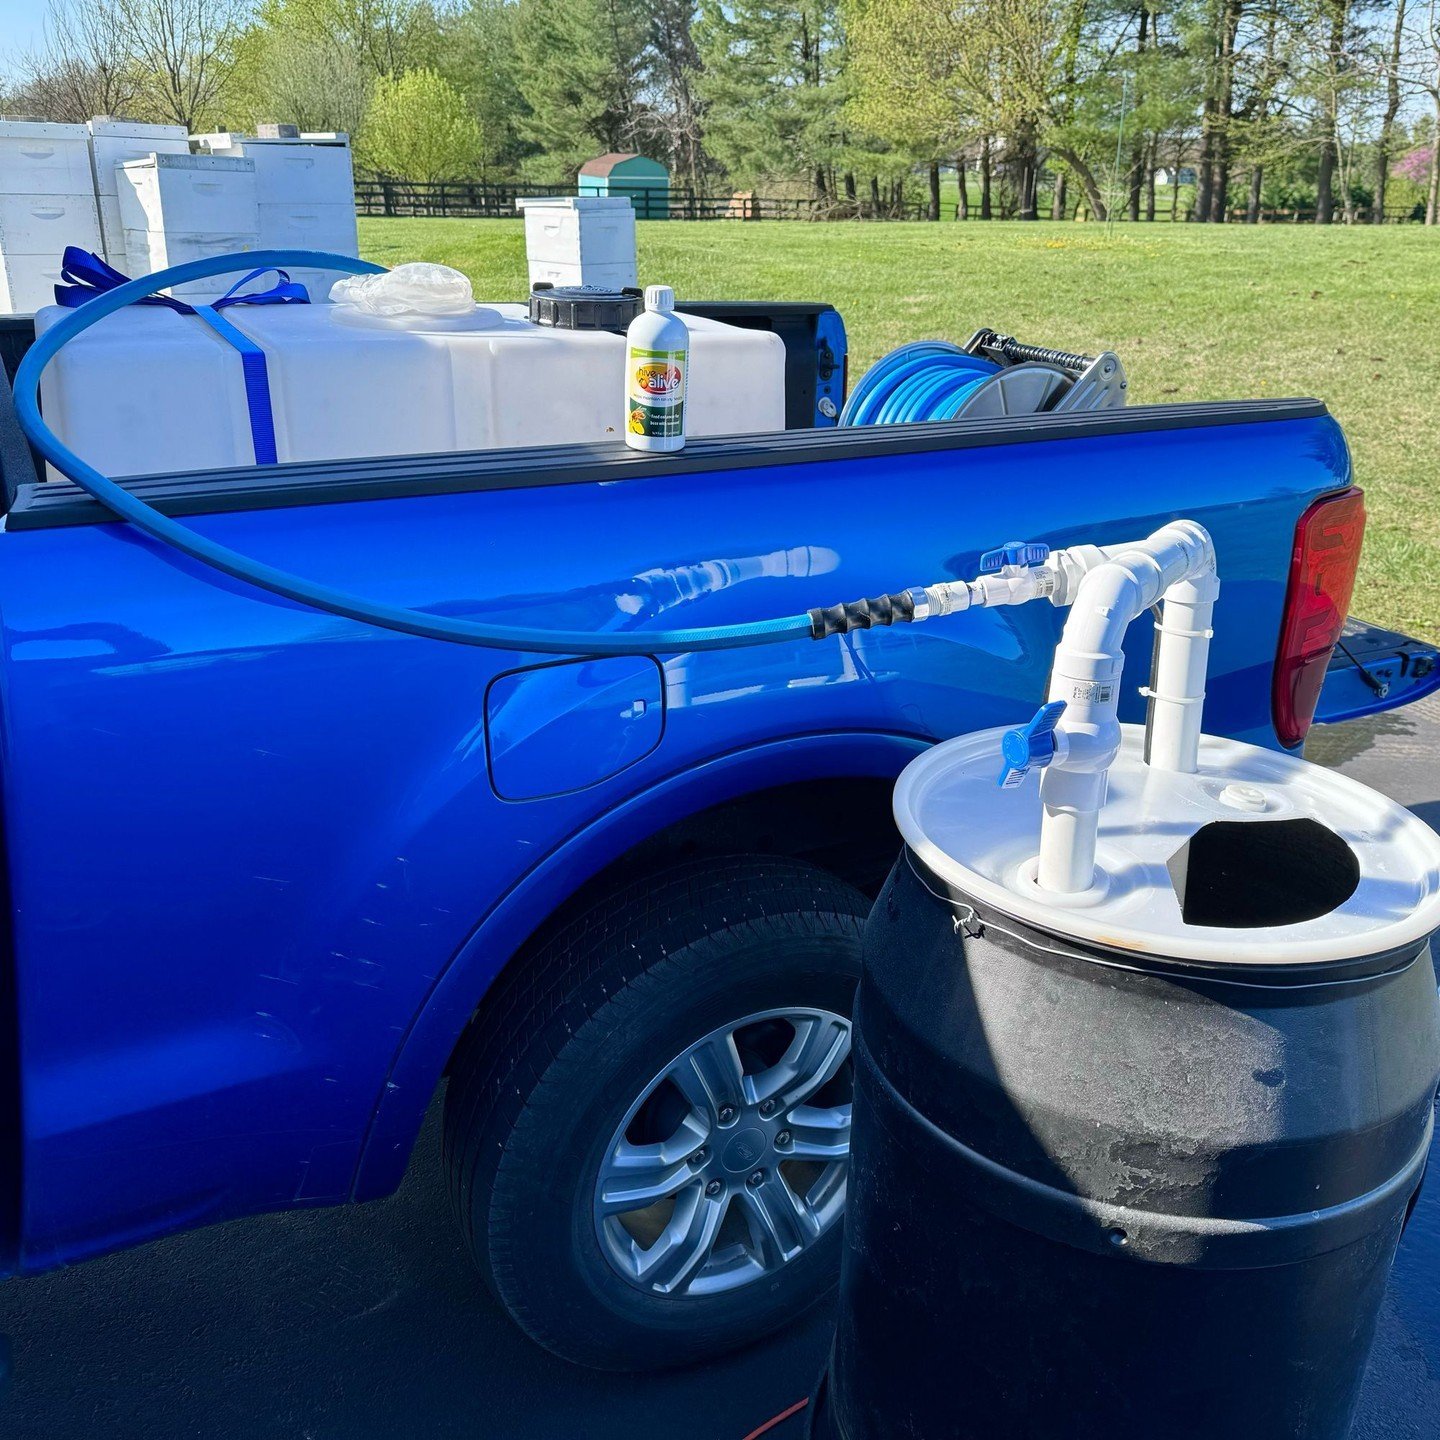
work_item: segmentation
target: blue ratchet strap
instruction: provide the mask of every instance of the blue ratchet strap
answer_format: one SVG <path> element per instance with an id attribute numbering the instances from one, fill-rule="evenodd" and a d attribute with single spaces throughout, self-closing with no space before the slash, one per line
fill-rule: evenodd
<path id="1" fill-rule="evenodd" d="M 275 430 L 266 359 L 262 348 L 218 312 L 232 305 L 309 304 L 309 293 L 303 285 L 290 280 L 286 271 L 260 268 L 246 274 L 212 305 L 191 305 L 158 292 L 138 300 L 137 304 L 163 306 L 183 315 L 195 315 L 237 351 L 241 362 L 255 461 L 262 465 L 277 464 Z M 71 283 L 54 286 L 56 303 L 67 308 L 77 308 L 93 298 L 131 280 L 98 256 L 72 245 L 63 252 L 62 276 Z M 279 276 L 279 282 L 267 290 L 242 293 L 244 287 L 269 272 Z"/>

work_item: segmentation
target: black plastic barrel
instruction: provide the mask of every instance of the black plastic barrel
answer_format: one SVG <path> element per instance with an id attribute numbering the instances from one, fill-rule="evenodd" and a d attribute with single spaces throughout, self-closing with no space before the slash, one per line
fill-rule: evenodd
<path id="1" fill-rule="evenodd" d="M 1435 978 L 1426 943 L 1328 966 L 1194 965 L 1071 941 L 984 910 L 940 881 L 907 849 L 869 918 L 855 1041 L 854 1133 L 839 1323 L 831 1363 L 811 1411 L 815 1440 L 1340 1440 L 1350 1425 L 1395 1246 L 1425 1170 L 1440 1057 Z"/>

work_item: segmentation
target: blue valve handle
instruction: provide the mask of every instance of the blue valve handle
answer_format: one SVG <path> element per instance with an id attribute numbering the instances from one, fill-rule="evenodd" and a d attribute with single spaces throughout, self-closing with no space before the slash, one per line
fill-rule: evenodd
<path id="1" fill-rule="evenodd" d="M 1021 784 L 1032 767 L 1042 768 L 1050 763 L 1055 753 L 1054 729 L 1066 708 L 1066 701 L 1055 701 L 1043 705 L 1025 725 L 1005 732 L 1001 744 L 1003 767 L 997 783 L 1002 788 L 1013 788 Z"/>
<path id="2" fill-rule="evenodd" d="M 1005 567 L 1016 566 L 1023 567 L 1042 563 L 1050 554 L 1050 547 L 1042 542 L 1030 542 L 1012 541 L 999 548 L 984 552 L 979 560 L 979 574 L 997 573 Z"/>

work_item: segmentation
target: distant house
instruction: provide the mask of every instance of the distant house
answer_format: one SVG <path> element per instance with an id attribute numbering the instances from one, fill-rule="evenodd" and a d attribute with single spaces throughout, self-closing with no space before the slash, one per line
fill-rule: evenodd
<path id="1" fill-rule="evenodd" d="M 627 196 L 632 200 L 639 218 L 668 218 L 669 204 L 670 173 L 664 164 L 634 152 L 610 152 L 587 162 L 580 168 L 578 176 L 579 194 L 583 196 Z"/>

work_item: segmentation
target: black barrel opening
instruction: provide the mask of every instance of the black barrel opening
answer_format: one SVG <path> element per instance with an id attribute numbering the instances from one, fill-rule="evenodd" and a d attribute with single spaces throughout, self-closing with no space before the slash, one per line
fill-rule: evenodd
<path id="1" fill-rule="evenodd" d="M 1331 913 L 1353 895 L 1359 883 L 1359 862 L 1349 845 L 1338 835 L 1312 818 L 1273 820 L 1216 820 L 1201 827 L 1172 857 L 1167 866 L 1186 924 L 1204 927 L 1265 928 L 1300 923 Z"/>

